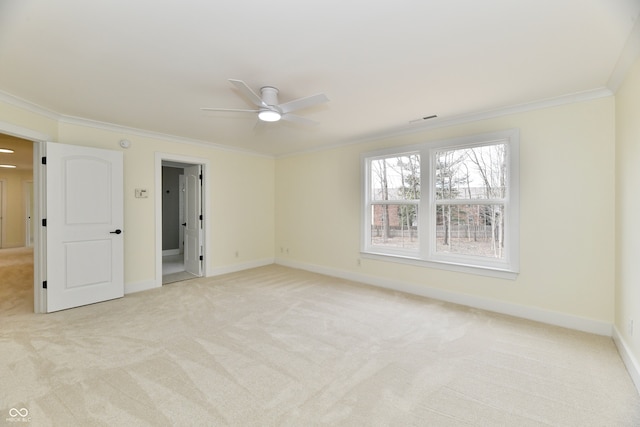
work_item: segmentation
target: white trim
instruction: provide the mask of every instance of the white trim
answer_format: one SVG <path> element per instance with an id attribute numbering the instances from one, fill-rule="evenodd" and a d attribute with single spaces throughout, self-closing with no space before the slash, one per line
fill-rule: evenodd
<path id="1" fill-rule="evenodd" d="M 125 295 L 138 292 L 159 288 L 163 285 L 157 285 L 154 280 L 148 280 L 132 283 L 125 283 L 124 290 Z"/>
<path id="2" fill-rule="evenodd" d="M 212 269 L 211 258 L 208 254 L 212 252 L 211 247 L 213 242 L 211 208 L 211 195 L 208 193 L 211 188 L 211 172 L 210 161 L 204 158 L 185 156 L 171 153 L 155 152 L 155 179 L 154 183 L 155 187 L 155 240 L 156 244 L 155 251 L 156 254 L 155 283 L 157 287 L 162 285 L 162 194 L 162 161 L 168 161 L 194 165 L 201 165 L 204 178 L 202 185 L 202 208 L 204 212 L 203 217 L 204 241 L 202 241 L 204 262 L 203 271 L 203 276 L 207 276 Z"/>
<path id="3" fill-rule="evenodd" d="M 553 107 L 576 103 L 608 97 L 614 94 L 609 88 L 600 88 L 569 94 L 557 97 L 544 99 L 531 102 L 471 113 L 433 119 L 419 124 L 407 124 L 393 128 L 340 141 L 334 144 L 297 151 L 275 156 L 278 159 L 318 152 L 355 145 L 368 143 L 373 141 L 418 133 L 440 128 L 454 126 L 516 114 Z"/>
<path id="4" fill-rule="evenodd" d="M 634 355 L 629 346 L 616 326 L 614 324 L 613 331 L 613 340 L 632 380 L 639 393 L 640 391 L 640 364 L 638 360 Z"/>
<path id="5" fill-rule="evenodd" d="M 361 173 L 361 256 L 384 260 L 385 255 L 392 261 L 424 267 L 434 267 L 450 270 L 501 278 L 515 279 L 519 272 L 519 149 L 520 133 L 518 129 L 505 130 L 389 148 L 361 153 L 360 157 Z M 389 157 L 407 156 L 411 154 L 421 155 L 420 172 L 422 193 L 419 202 L 418 228 L 419 244 L 418 249 L 409 249 L 377 246 L 372 243 L 371 234 L 373 204 L 395 204 L 402 205 L 415 203 L 415 201 L 399 200 L 386 201 L 372 200 L 372 161 Z M 508 181 L 506 197 L 496 201 L 486 200 L 471 200 L 437 201 L 434 190 L 436 183 L 435 153 L 439 151 L 493 145 L 504 144 L 507 148 L 506 152 L 508 168 L 507 175 Z M 459 254 L 444 254 L 436 252 L 434 231 L 436 227 L 435 208 L 438 202 L 473 204 L 499 203 L 504 205 L 506 214 L 504 220 L 506 234 L 504 256 L 500 259 Z"/>
<path id="6" fill-rule="evenodd" d="M 40 159 L 46 155 L 46 142 L 38 141 L 33 143 L 33 156 L 34 204 L 34 210 L 33 214 L 36 222 L 34 233 L 34 313 L 46 313 L 47 301 L 47 291 L 42 288 L 43 281 L 46 280 L 47 246 L 47 240 L 46 227 L 42 227 L 42 220 L 46 218 L 47 212 L 46 202 L 47 198 L 46 189 L 46 173 Z"/>
<path id="7" fill-rule="evenodd" d="M 274 158 L 274 156 L 261 153 L 247 149 L 243 149 L 222 144 L 172 135 L 158 132 L 135 128 L 68 115 L 60 114 L 31 102 L 6 92 L 0 91 L 0 101 L 21 109 L 37 114 L 56 121 L 59 123 L 63 123 L 94 128 L 119 133 L 126 133 L 138 136 L 163 140 L 165 141 L 213 148 L 225 151 L 235 152 L 267 158 Z M 31 137 L 23 132 L 14 133 L 9 131 L 2 131 L 11 135 L 34 140 L 43 141 L 54 141 L 49 136 L 40 134 L 40 137 Z M 2 122 L 0 122 L 0 129 L 2 129 Z"/>
<path id="8" fill-rule="evenodd" d="M 21 109 L 37 114 L 56 121 L 62 117 L 61 115 L 53 111 L 21 98 L 9 93 L 0 90 L 0 101 Z"/>
<path id="9" fill-rule="evenodd" d="M 142 137 L 156 139 L 175 143 L 186 144 L 216 149 L 223 151 L 233 152 L 267 158 L 273 158 L 273 156 L 260 153 L 252 150 L 244 149 L 222 144 L 183 137 L 158 132 L 135 128 L 83 118 L 70 116 L 61 116 L 58 122 L 75 125 L 83 126 L 119 133 L 125 133 Z"/>
<path id="10" fill-rule="evenodd" d="M 344 270 L 329 268 L 317 265 L 298 262 L 276 257 L 276 264 L 313 272 L 383 288 L 471 307 L 543 323 L 610 337 L 612 333 L 612 327 L 611 323 L 533 307 L 488 298 L 453 292 L 435 288 L 429 286 L 378 277 Z"/>
<path id="11" fill-rule="evenodd" d="M 7 134 L 19 138 L 24 139 L 35 142 L 39 142 L 52 141 L 49 135 L 38 132 L 9 123 L 8 122 L 0 121 L 0 133 Z"/>
<path id="12" fill-rule="evenodd" d="M 226 274 L 238 272 L 251 269 L 265 266 L 274 264 L 275 260 L 274 258 L 265 258 L 248 262 L 221 267 L 215 267 L 211 273 L 208 277 L 218 276 Z"/>
<path id="13" fill-rule="evenodd" d="M 519 273 L 497 268 L 476 266 L 472 265 L 465 265 L 458 262 L 450 262 L 437 261 L 437 262 L 396 255 L 382 254 L 378 254 L 371 252 L 361 252 L 360 257 L 364 259 L 369 259 L 377 261 L 388 262 L 443 270 L 477 275 L 502 279 L 511 280 L 517 279 Z"/>

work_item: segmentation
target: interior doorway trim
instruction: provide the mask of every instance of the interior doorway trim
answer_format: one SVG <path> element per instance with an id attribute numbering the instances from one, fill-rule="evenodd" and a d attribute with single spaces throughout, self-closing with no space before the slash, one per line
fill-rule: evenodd
<path id="1" fill-rule="evenodd" d="M 169 153 L 155 152 L 155 225 L 156 229 L 155 240 L 156 244 L 155 251 L 156 264 L 155 265 L 155 287 L 162 287 L 162 202 L 163 198 L 162 191 L 162 162 L 174 162 L 191 165 L 201 165 L 203 177 L 202 185 L 203 235 L 203 257 L 204 261 L 202 274 L 206 277 L 213 271 L 209 254 L 209 250 L 212 240 L 210 199 L 208 192 L 210 188 L 210 163 L 208 159 L 204 158 L 186 156 Z"/>
<path id="2" fill-rule="evenodd" d="M 4 121 L 0 121 L 0 132 L 9 135 L 31 141 L 33 142 L 33 178 L 34 186 L 33 190 L 34 198 L 34 209 L 33 216 L 37 224 L 41 224 L 40 223 L 45 214 L 44 201 L 46 198 L 43 179 L 39 166 L 39 160 L 44 154 L 44 145 L 46 141 L 52 141 L 50 135 L 12 124 Z M 34 234 L 34 313 L 42 313 L 46 312 L 46 295 L 41 286 L 45 272 L 46 260 L 46 247 L 44 243 L 44 230 L 40 227 L 36 227 Z"/>

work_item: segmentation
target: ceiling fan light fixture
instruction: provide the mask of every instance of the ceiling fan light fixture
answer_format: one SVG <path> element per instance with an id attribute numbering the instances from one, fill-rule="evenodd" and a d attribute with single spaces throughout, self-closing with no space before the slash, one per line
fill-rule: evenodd
<path id="1" fill-rule="evenodd" d="M 259 112 L 258 116 L 260 120 L 267 122 L 275 122 L 280 120 L 281 119 L 281 115 L 278 111 L 270 110 L 263 110 Z"/>

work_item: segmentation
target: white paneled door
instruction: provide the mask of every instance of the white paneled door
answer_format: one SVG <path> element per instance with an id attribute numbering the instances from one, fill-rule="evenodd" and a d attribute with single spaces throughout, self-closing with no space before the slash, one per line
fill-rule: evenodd
<path id="1" fill-rule="evenodd" d="M 202 276 L 202 224 L 202 212 L 201 205 L 202 193 L 201 165 L 196 165 L 184 168 L 185 184 L 185 211 L 186 223 L 184 235 L 184 254 L 185 270 L 190 273 L 197 276 Z"/>
<path id="2" fill-rule="evenodd" d="M 123 224 L 123 157 L 122 152 L 47 142 L 46 150 L 46 253 L 47 312 L 56 311 L 122 297 L 124 293 Z"/>

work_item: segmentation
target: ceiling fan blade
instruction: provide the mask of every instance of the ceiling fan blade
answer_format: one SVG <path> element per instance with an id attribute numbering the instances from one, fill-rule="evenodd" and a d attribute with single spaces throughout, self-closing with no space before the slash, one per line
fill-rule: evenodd
<path id="1" fill-rule="evenodd" d="M 325 94 L 317 94 L 307 97 L 298 99 L 281 104 L 278 107 L 285 113 L 307 108 L 323 103 L 330 101 Z"/>
<path id="2" fill-rule="evenodd" d="M 245 96 L 255 105 L 261 107 L 265 107 L 267 106 L 257 94 L 247 85 L 243 81 L 239 80 L 229 79 L 230 82 Z"/>
<path id="3" fill-rule="evenodd" d="M 203 107 L 202 106 L 201 110 L 205 111 L 209 111 L 230 112 L 247 112 L 256 113 L 260 111 L 260 110 L 239 109 L 216 108 Z"/>
<path id="4" fill-rule="evenodd" d="M 320 123 L 319 122 L 303 117 L 291 114 L 284 114 L 281 116 L 282 120 L 291 121 L 289 122 L 305 125 L 317 125 Z"/>

